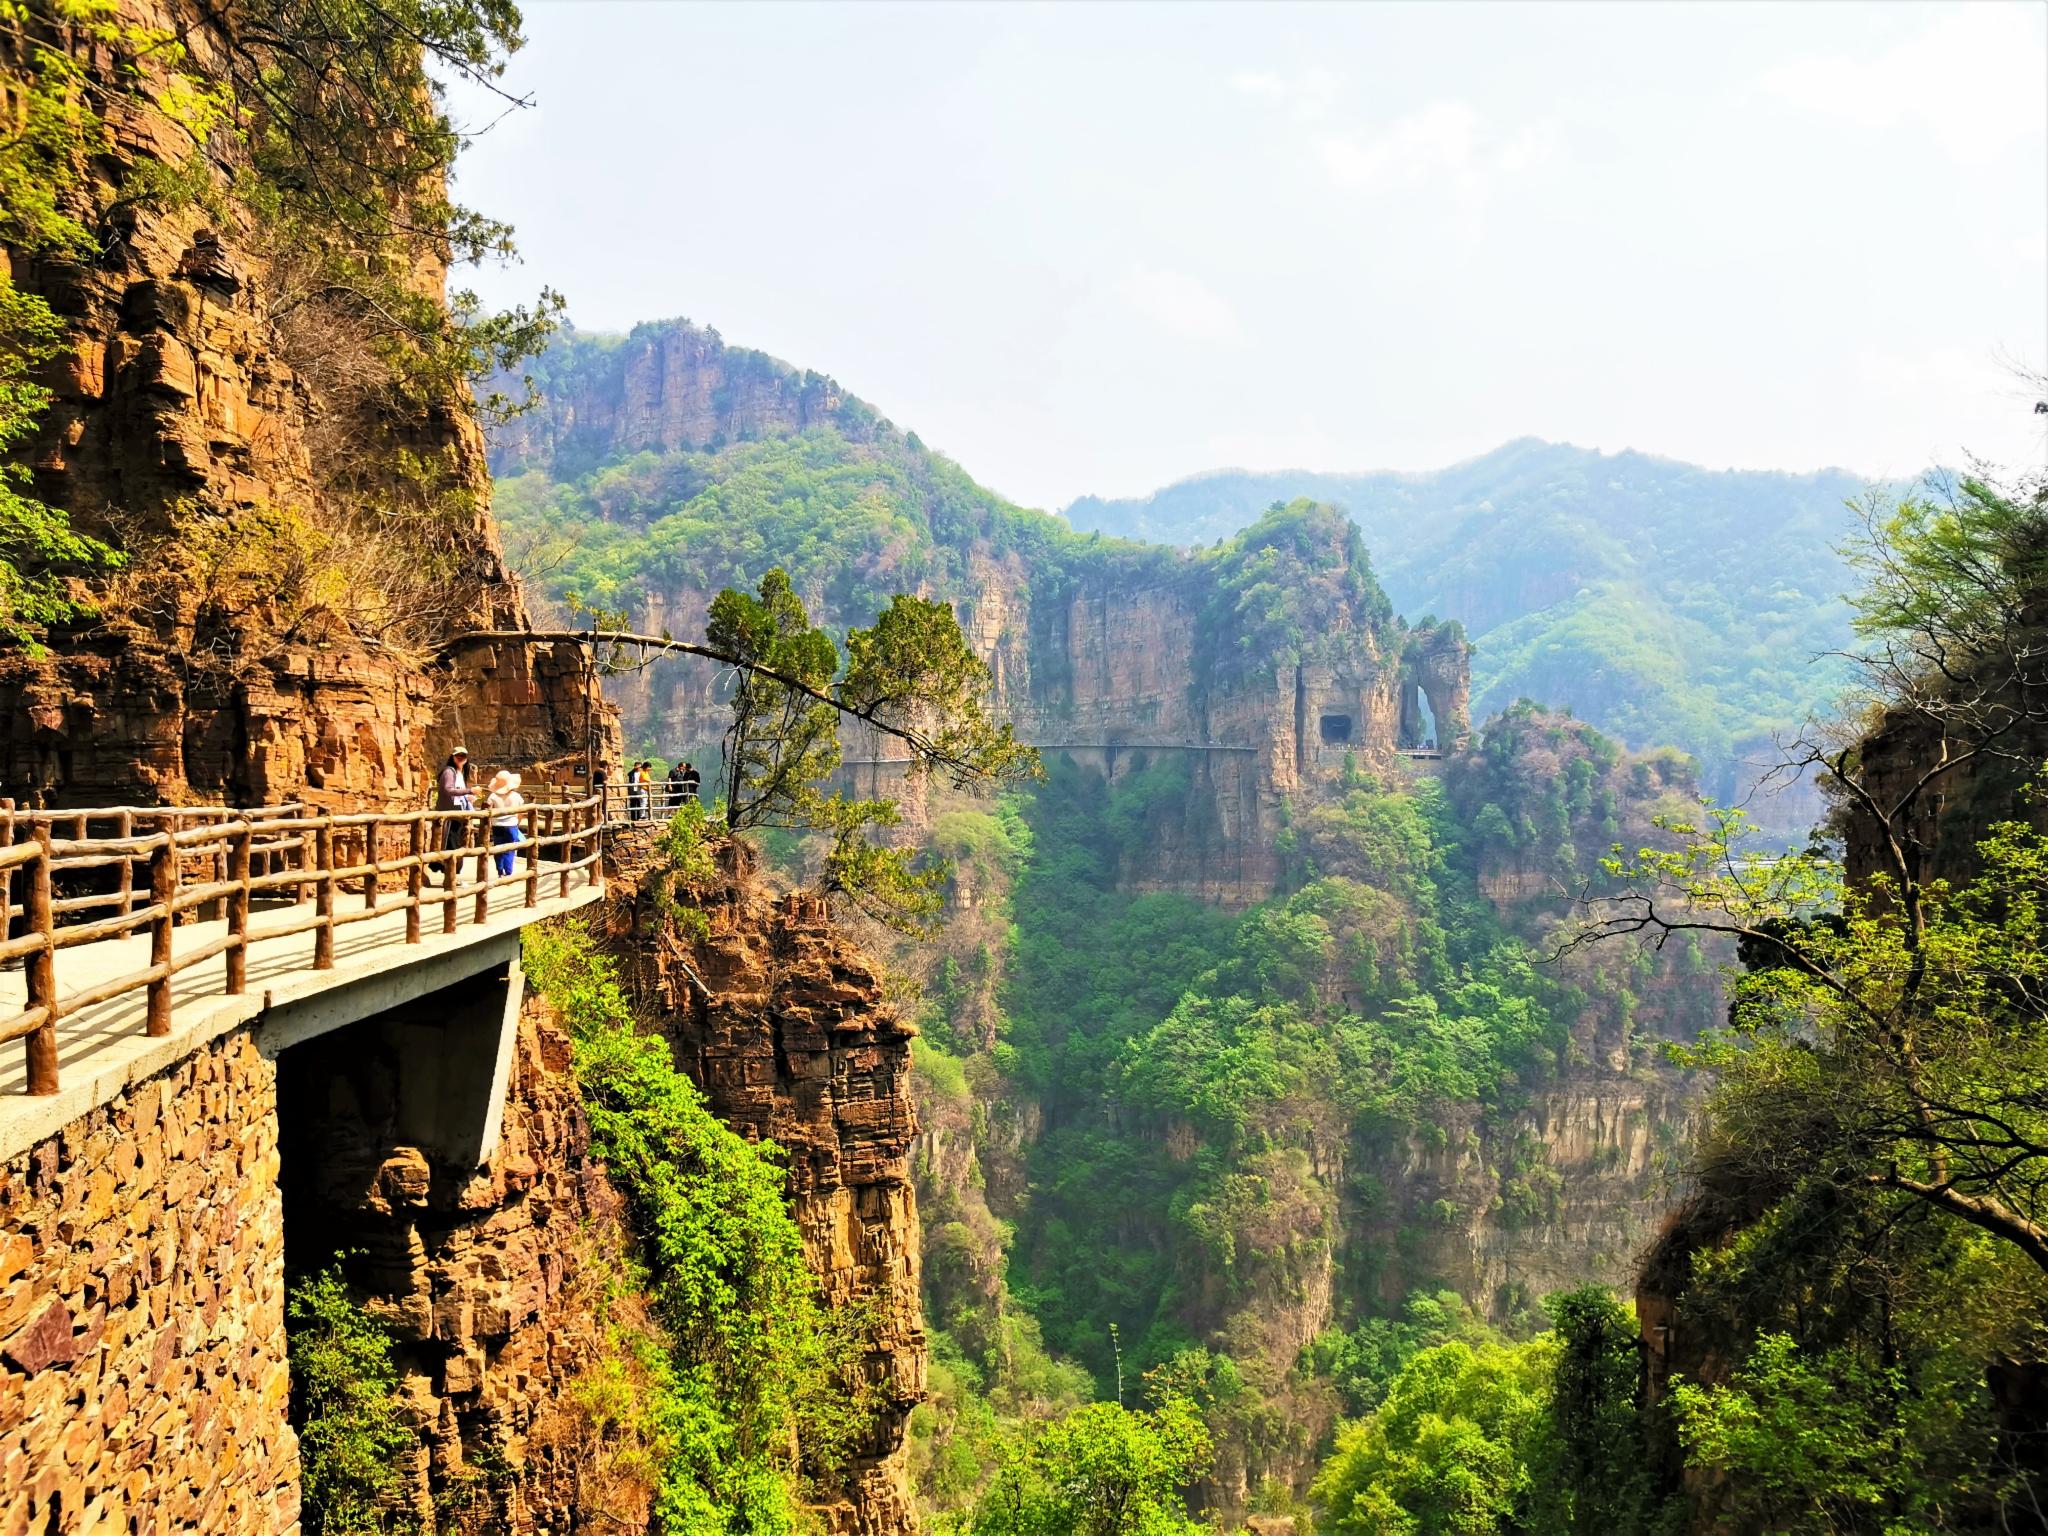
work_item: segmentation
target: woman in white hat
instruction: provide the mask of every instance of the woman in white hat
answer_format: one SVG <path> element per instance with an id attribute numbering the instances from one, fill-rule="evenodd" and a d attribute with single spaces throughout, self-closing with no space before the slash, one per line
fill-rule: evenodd
<path id="1" fill-rule="evenodd" d="M 491 840 L 494 847 L 503 845 L 505 850 L 495 855 L 497 872 L 501 878 L 512 875 L 515 855 L 512 847 L 523 840 L 517 813 L 525 802 L 518 790 L 521 779 L 517 773 L 502 768 L 491 779 L 485 804 L 492 817 Z"/>
<path id="2" fill-rule="evenodd" d="M 474 811 L 475 799 L 468 776 L 469 753 L 466 746 L 457 744 L 452 750 L 439 776 L 436 809 L 443 811 Z M 467 818 L 451 816 L 443 822 L 442 847 L 444 851 L 460 849 L 467 844 Z M 445 883 L 452 888 L 457 877 L 458 859 L 449 859 L 442 864 Z"/>

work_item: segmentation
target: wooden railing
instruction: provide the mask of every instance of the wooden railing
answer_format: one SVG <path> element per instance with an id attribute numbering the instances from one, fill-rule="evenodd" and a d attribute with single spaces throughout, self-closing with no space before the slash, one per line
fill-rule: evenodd
<path id="1" fill-rule="evenodd" d="M 332 814 L 297 804 L 253 809 L 189 808 L 21 811 L 0 800 L 0 964 L 21 961 L 26 974 L 26 1008 L 0 1018 L 0 1042 L 26 1040 L 28 1094 L 58 1092 L 58 1025 L 64 1016 L 124 994 L 146 991 L 146 1034 L 170 1033 L 173 977 L 216 956 L 225 956 L 225 994 L 246 992 L 248 951 L 261 941 L 314 932 L 313 970 L 333 968 L 336 930 L 403 910 L 405 944 L 421 943 L 426 914 L 438 906 L 442 933 L 457 932 L 464 900 L 472 901 L 472 922 L 486 922 L 494 890 L 522 885 L 524 906 L 538 906 L 544 877 L 566 898 L 578 873 L 592 886 L 599 881 L 603 816 L 599 798 L 524 806 L 514 813 L 522 841 L 492 845 L 489 810 Z M 58 953 L 144 931 L 150 935 L 149 963 L 60 997 L 57 982 Z M 181 921 L 225 922 L 224 933 L 175 951 L 172 934 Z M 510 853 L 514 873 L 500 876 L 496 857 Z M 251 923 L 252 900 L 264 903 L 263 921 Z"/>

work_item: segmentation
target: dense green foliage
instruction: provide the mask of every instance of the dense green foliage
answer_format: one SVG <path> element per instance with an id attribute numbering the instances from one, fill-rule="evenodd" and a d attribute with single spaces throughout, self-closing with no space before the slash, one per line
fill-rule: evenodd
<path id="1" fill-rule="evenodd" d="M 1384 1401 L 1371 1415 L 1340 1434 L 1334 1456 L 1317 1481 L 1314 1495 L 1326 1512 L 1318 1526 L 1334 1536 L 1451 1536 L 1527 1529 L 1548 1428 L 1545 1409 L 1552 1363 L 1549 1340 L 1526 1345 L 1451 1342 L 1418 1352 L 1393 1378 Z"/>
<path id="2" fill-rule="evenodd" d="M 1401 612 L 1455 615 L 1474 637 L 1474 716 L 1479 719 L 1524 696 L 1569 709 L 1636 748 L 1675 744 L 1703 760 L 1710 788 L 1726 796 L 1747 779 L 1744 759 L 1770 759 L 1770 737 L 1830 708 L 1850 679 L 1846 666 L 1816 660 L 1848 643 L 1850 572 L 1836 550 L 1856 526 L 1844 503 L 1866 489 L 1857 478 L 1834 470 L 1809 475 L 1709 470 L 1634 453 L 1608 455 L 1525 439 L 1458 466 L 1425 475 L 1224 472 L 1184 481 L 1138 501 L 1079 500 L 1066 512 L 1075 527 L 1126 537 L 1205 545 L 1233 535 L 1273 503 L 1305 495 L 1348 510 L 1376 554 L 1381 579 Z"/>
<path id="3" fill-rule="evenodd" d="M 1839 737 L 1809 745 L 1806 758 L 1839 798 L 1843 861 L 1825 844 L 1768 863 L 1745 857 L 1743 817 L 1712 808 L 1674 826 L 1680 848 L 1613 856 L 1609 872 L 1622 887 L 1587 917 L 1588 938 L 1712 928 L 1738 939 L 1743 962 L 1728 1022 L 1686 1055 L 1714 1075 L 1696 1157 L 1698 1191 L 1650 1262 L 1647 1276 L 1681 1322 L 1670 1456 L 1702 1471 L 1694 1511 L 1733 1529 L 1832 1533 L 2009 1529 L 2040 1524 L 2043 1416 L 2032 1385 L 2047 1371 L 2048 1257 L 2041 1192 L 2048 1109 L 2039 979 L 2048 967 L 2048 849 L 2036 798 L 2016 789 L 2042 756 L 2040 630 L 2048 537 L 2048 487 L 2036 476 L 2014 487 L 1968 482 L 1944 505 L 1909 503 L 1873 520 L 1857 563 L 1872 579 L 1856 605 L 1869 649 L 1862 670 L 1891 752 Z"/>
<path id="4" fill-rule="evenodd" d="M 1466 1319 L 1449 1338 L 1441 1318 L 1412 1317 L 1387 1354 L 1393 1370 L 1369 1411 L 1344 1429 L 1314 1488 L 1325 1536 L 1600 1536 L 1665 1529 L 1676 1508 L 1653 1493 L 1639 1398 L 1635 1318 L 1609 1292 L 1590 1286 L 1549 1299 L 1553 1329 L 1519 1344 Z"/>
<path id="5" fill-rule="evenodd" d="M 1213 594 L 1203 615 L 1198 644 L 1210 666 L 1271 677 L 1306 660 L 1334 657 L 1344 646 L 1357 646 L 1353 623 L 1384 629 L 1393 623 L 1393 607 L 1375 579 L 1363 538 L 1340 512 L 1302 497 L 1288 503 L 1277 502 L 1236 537 L 1221 542 L 1207 557 L 1216 574 Z"/>
<path id="6" fill-rule="evenodd" d="M 532 983 L 549 998 L 572 1035 L 575 1068 L 590 1117 L 593 1149 L 628 1198 L 656 1311 L 673 1340 L 672 1357 L 653 1372 L 649 1413 L 657 1427 L 661 1473 L 656 1513 L 660 1530 L 680 1536 L 778 1536 L 798 1529 L 802 1473 L 833 1466 L 863 1422 L 863 1406 L 848 1397 L 846 1366 L 860 1346 L 864 1320 L 859 1313 L 826 1314 L 816 1297 L 773 1144 L 750 1144 L 712 1115 L 659 1036 L 640 1033 L 611 963 L 576 925 L 526 929 L 525 965 Z"/>
<path id="7" fill-rule="evenodd" d="M 302 1514 L 306 1536 L 400 1536 L 418 1527 L 395 1503 L 402 1479 L 398 1456 L 417 1449 L 417 1439 L 403 1420 L 390 1335 L 355 1302 L 337 1265 L 294 1281 L 286 1299 L 292 1390 L 292 1420 L 299 1440 Z"/>
<path id="8" fill-rule="evenodd" d="M 941 908 L 948 869 L 943 860 L 921 860 L 913 847 L 877 843 L 870 832 L 900 824 L 896 801 L 825 793 L 825 782 L 842 761 L 839 733 L 842 716 L 906 746 L 916 766 L 914 781 L 942 771 L 956 783 L 992 784 L 1037 773 L 1037 755 L 987 712 L 991 670 L 968 646 L 951 609 L 942 603 L 897 593 L 869 627 L 849 629 L 844 672 L 836 644 L 810 617 L 780 566 L 763 576 L 757 597 L 729 587 L 711 600 L 706 646 L 737 673 L 722 750 L 725 791 L 720 807 L 728 833 L 754 828 L 813 831 L 824 835 L 820 889 L 884 924 L 912 934 L 928 933 Z"/>
<path id="9" fill-rule="evenodd" d="M 1186 1518 L 1181 1493 L 1206 1466 L 1211 1444 L 1200 1417 L 1186 1400 L 1171 1399 L 1154 1411 L 1132 1411 L 1113 1403 L 1095 1402 L 1029 1431 L 1007 1449 L 991 1483 L 976 1503 L 971 1519 L 952 1526 L 968 1536 L 1202 1536 L 1209 1528 Z"/>
<path id="10" fill-rule="evenodd" d="M 1591 852 L 1689 798 L 1692 780 L 1680 759 L 1630 760 L 1584 723 L 1525 707 L 1492 724 L 1447 780 L 1385 785 L 1364 776 L 1294 819 L 1283 841 L 1290 872 L 1286 894 L 1237 914 L 1173 894 L 1128 889 L 1164 829 L 1178 826 L 1195 791 L 1185 757 L 1136 758 L 1112 784 L 1056 755 L 1042 787 L 935 817 L 933 834 L 1002 913 L 1004 945 L 950 954 L 932 970 L 919 1066 L 931 1118 L 976 1130 L 989 1158 L 1021 1161 L 1030 1192 L 1005 1224 L 948 1195 L 928 1211 L 927 1292 L 942 1338 L 943 1400 L 925 1422 L 933 1452 L 923 1491 L 942 1506 L 976 1485 L 944 1457 L 994 1445 L 1054 1374 L 1042 1351 L 1087 1365 L 1100 1397 L 1147 1372 L 1198 1407 L 1220 1451 L 1255 1467 L 1310 1458 L 1335 1411 L 1374 1408 L 1400 1364 L 1419 1347 L 1487 1336 L 1451 1297 L 1388 1316 L 1374 1294 L 1429 1283 L 1436 1246 L 1472 1221 L 1539 1227 L 1556 1218 L 1560 1177 L 1510 1126 L 1528 1095 L 1583 1048 L 1574 1032 L 1592 1027 L 1629 1042 L 1636 976 L 1539 965 L 1544 902 L 1530 926 L 1480 893 L 1481 869 L 1529 864 L 1551 878 L 1598 876 Z M 1453 1137 L 1478 1153 L 1497 1193 L 1484 1211 L 1386 1186 L 1379 1172 Z M 1333 1258 L 1346 1277 L 1337 1326 L 1300 1354 L 1273 1349 L 1265 1319 Z M 1015 1104 L 1031 1106 L 1033 1131 L 1016 1146 Z M 1666 1016 L 1669 1027 L 1695 1028 L 1704 1009 Z M 1499 1298 L 1533 1318 L 1534 1297 Z M 1339 1146 L 1345 1175 L 1327 1171 Z"/>
<path id="11" fill-rule="evenodd" d="M 46 628 L 80 614 L 82 606 L 65 577 L 119 560 L 112 548 L 75 530 L 65 512 L 34 496 L 29 468 L 14 457 L 32 437 L 54 397 L 36 375 L 63 350 L 63 325 L 45 298 L 16 287 L 10 265 L 0 273 L 0 642 L 35 647 Z M 20 0 L 5 0 L 0 5 L 0 47 L 14 64 L 0 69 L 10 106 L 10 121 L 0 139 L 0 249 L 27 257 L 90 257 L 97 242 L 74 208 L 86 157 L 102 148 L 106 132 L 79 61 L 51 38 L 30 33 L 31 10 Z M 147 46 L 174 65 L 183 57 L 172 38 L 141 33 L 121 23 L 111 5 L 93 0 L 54 0 L 48 16 L 99 46 Z M 188 91 L 183 98 L 181 116 L 197 130 L 210 114 Z"/>

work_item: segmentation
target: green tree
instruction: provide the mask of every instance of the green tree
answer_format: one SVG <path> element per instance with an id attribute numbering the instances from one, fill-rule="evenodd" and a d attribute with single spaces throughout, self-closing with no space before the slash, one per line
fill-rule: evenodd
<path id="1" fill-rule="evenodd" d="M 1610 857 L 1611 895 L 1592 897 L 1576 942 L 1630 934 L 1656 945 L 1704 931 L 1734 938 L 1742 962 L 1727 1023 L 1678 1056 L 1714 1074 L 1694 1165 L 1699 1183 L 1677 1296 L 1694 1344 L 1731 1367 L 1727 1381 L 1679 1383 L 1671 1399 L 1687 1464 L 1715 1474 L 1694 1487 L 1731 1528 L 1802 1531 L 1976 1529 L 2040 1520 L 2025 1419 L 1992 1412 L 2001 1373 L 2032 1374 L 2044 1357 L 2039 1320 L 2048 1290 L 2048 1068 L 2040 978 L 2048 972 L 2048 841 L 2026 780 L 2038 772 L 2047 715 L 2048 479 L 2009 486 L 1966 479 L 1946 502 L 1913 501 L 1871 518 L 1869 544 L 1855 556 L 1870 582 L 1857 601 L 1868 706 L 1862 735 L 1802 742 L 1790 760 L 1834 797 L 1845 861 L 1822 843 L 1786 857 L 1754 857 L 1741 813 L 1716 808 L 1663 820 L 1682 846 Z"/>
<path id="2" fill-rule="evenodd" d="M 1620 1536 L 1645 1528 L 1655 1502 L 1641 1400 L 1642 1342 L 1634 1313 L 1604 1287 L 1589 1286 L 1547 1298 L 1545 1305 L 1552 1318 L 1557 1350 L 1552 1378 L 1550 1412 L 1554 1433 L 1554 1473 L 1544 1494 L 1558 1529 L 1576 1536 Z"/>
<path id="3" fill-rule="evenodd" d="M 418 1528 L 397 1506 L 401 1480 L 399 1457 L 419 1445 L 401 1416 L 391 1338 L 353 1299 L 337 1265 L 294 1282 L 287 1295 L 289 1358 L 293 1390 L 292 1417 L 299 1438 L 304 1520 L 308 1536 L 397 1536 Z"/>
<path id="4" fill-rule="evenodd" d="M 1818 772 L 1871 866 L 1854 884 L 1824 848 L 1760 861 L 1744 845 L 1750 831 L 1742 812 L 1710 807 L 1700 817 L 1659 819 L 1681 846 L 1614 853 L 1605 863 L 1617 893 L 1590 899 L 1574 944 L 1632 934 L 1660 944 L 1675 935 L 1706 931 L 1735 938 L 1743 961 L 1728 1025 L 1684 1057 L 1715 1072 L 1704 1151 L 1725 1170 L 1741 1169 L 1755 1188 L 1782 1195 L 1810 1180 L 1900 1194 L 1989 1234 L 2047 1273 L 2048 1067 L 2039 979 L 2048 969 L 2048 838 L 2023 819 L 1967 827 L 1944 811 L 1940 798 L 1967 768 L 1973 791 L 1965 801 L 1981 817 L 2001 773 L 2033 767 L 2047 713 L 2048 477 L 2005 491 L 1971 480 L 1946 508 L 1907 504 L 1878 524 L 1860 560 L 1873 579 L 1858 603 L 1869 648 L 1863 659 L 1880 726 L 1911 752 L 1903 771 L 1868 742 L 1800 747 L 1794 764 Z M 1948 866 L 1968 873 L 1940 879 L 1929 866 L 1941 837 Z"/>
<path id="5" fill-rule="evenodd" d="M 1313 1493 L 1326 1512 L 1318 1527 L 1331 1536 L 1490 1536 L 1522 1529 L 1537 1491 L 1535 1468 L 1550 1460 L 1548 1404 L 1557 1345 L 1548 1334 L 1527 1344 L 1450 1342 L 1415 1354 L 1394 1379 L 1376 1411 L 1340 1432 L 1335 1451 L 1316 1480 Z"/>
<path id="6" fill-rule="evenodd" d="M 106 141 L 91 82 L 72 51 L 60 45 L 49 25 L 73 29 L 96 46 L 153 49 L 173 63 L 183 57 L 173 39 L 126 26 L 103 0 L 52 0 L 40 16 L 21 0 L 0 0 L 0 73 L 10 104 L 9 122 L 0 131 L 0 249 L 26 257 L 88 259 L 99 247 L 74 206 L 85 184 L 82 166 Z M 119 561 L 113 548 L 74 529 L 66 512 L 34 496 L 29 468 L 14 457 L 34 434 L 53 397 L 36 373 L 64 349 L 63 326 L 44 298 L 17 288 L 9 265 L 0 264 L 0 640 L 34 648 L 47 627 L 79 615 L 83 606 L 71 591 L 68 576 Z M 189 90 L 181 96 L 187 122 L 202 133 L 212 115 Z"/>
<path id="7" fill-rule="evenodd" d="M 1793 1532 L 1833 1532 L 1869 1524 L 1887 1504 L 1909 1462 L 1896 1417 L 1888 1409 L 1904 1387 L 1903 1373 L 1873 1368 L 1853 1351 L 1835 1351 L 1815 1360 L 1803 1357 L 1791 1336 L 1765 1334 L 1726 1385 L 1709 1387 L 1687 1382 L 1674 1387 L 1671 1401 L 1690 1465 L 1728 1478 L 1721 1514 L 1740 1528 Z"/>
<path id="8" fill-rule="evenodd" d="M 819 783 L 839 765 L 838 711 L 825 695 L 840 664 L 837 649 L 827 632 L 812 625 L 785 572 L 778 566 L 761 579 L 758 597 L 727 587 L 710 604 L 706 644 L 728 656 L 738 670 L 724 746 L 725 822 L 731 831 L 760 826 L 808 826 L 815 820 Z"/>
<path id="9" fill-rule="evenodd" d="M 941 911 L 948 867 L 943 859 L 920 863 L 916 849 L 878 844 L 870 834 L 901 822 L 894 800 L 827 794 L 823 786 L 842 760 L 838 729 L 844 716 L 911 745 L 914 778 L 943 770 L 958 784 L 1004 779 L 1036 772 L 1036 755 L 986 714 L 990 671 L 969 648 L 949 605 L 898 594 L 870 627 L 849 630 L 844 672 L 837 647 L 824 630 L 812 624 L 785 571 L 776 566 L 760 581 L 757 596 L 726 588 L 711 603 L 704 647 L 688 648 L 722 661 L 737 671 L 724 747 L 726 829 L 791 828 L 821 832 L 829 839 L 820 883 L 825 894 L 842 897 L 873 918 L 913 934 L 928 933 Z"/>
<path id="10" fill-rule="evenodd" d="M 1091 1403 L 1026 1433 L 1022 1444 L 1012 1448 L 963 1528 L 968 1536 L 1199 1536 L 1210 1528 L 1186 1517 L 1182 1491 L 1207 1468 L 1211 1450 L 1209 1435 L 1192 1403 L 1171 1398 L 1153 1411 L 1130 1410 L 1113 1403 Z"/>

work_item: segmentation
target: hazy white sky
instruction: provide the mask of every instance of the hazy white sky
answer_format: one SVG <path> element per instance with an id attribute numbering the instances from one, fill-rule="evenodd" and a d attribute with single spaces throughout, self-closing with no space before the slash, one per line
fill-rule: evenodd
<path id="1" fill-rule="evenodd" d="M 476 276 L 478 288 L 505 301 L 554 284 L 586 330 L 681 314 L 841 382 L 1012 498 L 1056 507 L 1083 493 L 1133 494 L 1210 467 L 1427 468 L 1526 434 L 1731 466 L 1907 473 L 1970 450 L 2008 460 L 2042 455 L 2043 431 L 2001 361 L 2048 362 L 2048 5 L 1771 4 L 1633 5 L 721 5 L 527 0 L 528 39 L 509 80 L 538 101 L 482 136 L 461 165 L 460 195 L 519 226 L 525 266 Z"/>

